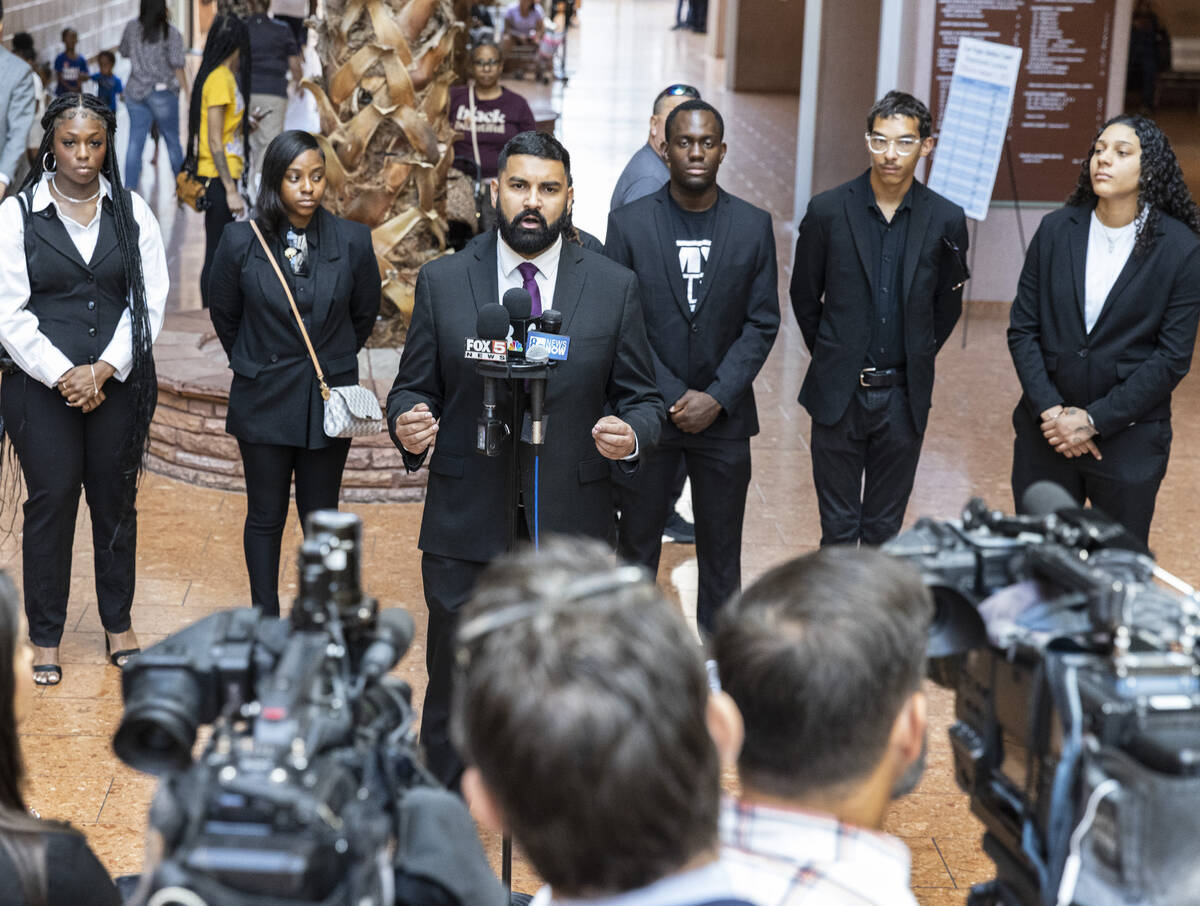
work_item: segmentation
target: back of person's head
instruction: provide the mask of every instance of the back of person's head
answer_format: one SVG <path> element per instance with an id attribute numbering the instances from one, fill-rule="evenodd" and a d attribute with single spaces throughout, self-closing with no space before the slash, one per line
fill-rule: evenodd
<path id="1" fill-rule="evenodd" d="M 799 801 L 814 795 L 833 799 L 871 777 L 886 755 L 896 722 L 919 693 L 925 670 L 926 637 L 933 610 L 932 598 L 912 566 L 870 548 L 827 547 L 770 570 L 726 607 L 712 646 L 723 690 L 733 698 L 743 716 L 745 736 L 737 767 L 744 787 L 760 793 Z M 923 739 L 924 715 L 922 700 L 918 728 Z"/>
<path id="2" fill-rule="evenodd" d="M 874 129 L 876 118 L 887 119 L 893 117 L 913 118 L 917 121 L 919 137 L 923 139 L 931 136 L 932 118 L 927 106 L 913 95 L 893 89 L 874 104 L 868 113 L 866 130 L 869 134 Z"/>
<path id="3" fill-rule="evenodd" d="M 668 115 L 665 123 L 664 138 L 669 142 L 672 134 L 673 125 L 680 116 L 692 111 L 698 111 L 711 113 L 715 120 L 719 137 L 722 141 L 724 137 L 724 121 L 722 115 L 713 105 L 697 98 L 685 101 L 673 109 Z"/>
<path id="4" fill-rule="evenodd" d="M 236 52 L 240 53 L 240 84 L 250 85 L 250 62 L 249 34 L 246 24 L 235 14 L 220 14 L 215 17 L 208 32 L 199 68 L 194 80 L 189 109 L 188 124 L 188 141 L 185 151 L 190 155 L 199 153 L 197 147 L 203 103 L 203 88 L 208 78 L 222 63 Z M 249 152 L 249 131 L 250 117 L 242 115 L 243 160 L 247 160 Z"/>
<path id="5" fill-rule="evenodd" d="M 34 39 L 30 33 L 23 31 L 15 33 L 12 37 L 12 48 L 14 52 L 20 53 L 26 51 L 34 51 L 35 47 Z"/>
<path id="6" fill-rule="evenodd" d="M 517 134 L 507 141 L 499 155 L 497 165 L 497 172 L 504 172 L 509 158 L 513 156 L 528 155 L 541 159 L 561 162 L 569 180 L 570 176 L 570 155 L 566 148 L 553 136 L 547 133 L 532 130 Z"/>
<path id="7" fill-rule="evenodd" d="M 598 542 L 565 538 L 498 560 L 484 574 L 460 622 L 453 737 L 468 767 L 462 786 L 474 808 L 483 799 L 490 822 L 508 827 L 538 872 L 559 896 L 595 896 L 637 889 L 682 869 L 695 857 L 715 850 L 719 791 L 718 757 L 706 722 L 708 688 L 699 646 L 680 616 L 639 567 L 615 566 L 612 552 Z"/>
<path id="8" fill-rule="evenodd" d="M 138 19 L 140 24 L 143 38 L 147 43 L 154 43 L 167 37 L 169 22 L 169 15 L 166 0 L 140 0 Z"/>

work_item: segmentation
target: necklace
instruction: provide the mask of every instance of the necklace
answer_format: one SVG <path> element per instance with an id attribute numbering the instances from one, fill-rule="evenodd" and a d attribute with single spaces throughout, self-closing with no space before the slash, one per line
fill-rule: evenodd
<path id="1" fill-rule="evenodd" d="M 52 177 L 51 182 L 56 192 L 63 198 L 71 202 L 81 204 L 87 204 L 97 199 L 100 195 L 103 187 L 99 185 L 95 193 L 87 198 L 75 198 L 62 191 L 57 185 L 56 177 Z"/>

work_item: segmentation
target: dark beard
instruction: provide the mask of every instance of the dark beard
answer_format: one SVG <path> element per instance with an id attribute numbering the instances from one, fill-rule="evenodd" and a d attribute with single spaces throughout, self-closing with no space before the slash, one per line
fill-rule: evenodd
<path id="1" fill-rule="evenodd" d="M 543 216 L 537 211 L 526 209 L 510 220 L 504 216 L 502 211 L 498 210 L 497 225 L 500 236 L 513 250 L 522 255 L 535 255 L 547 249 L 571 222 L 569 210 L 565 210 L 556 222 L 548 224 Z M 527 230 L 519 226 L 520 221 L 528 216 L 536 217 L 540 226 L 535 230 Z"/>

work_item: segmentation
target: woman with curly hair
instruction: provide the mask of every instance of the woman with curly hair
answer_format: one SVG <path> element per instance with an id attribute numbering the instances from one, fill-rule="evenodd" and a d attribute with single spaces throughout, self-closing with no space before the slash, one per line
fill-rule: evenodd
<path id="1" fill-rule="evenodd" d="M 1066 206 L 1044 218 L 1029 248 L 1011 313 L 1007 342 L 1024 392 L 1012 418 L 1016 432 L 1012 473 L 1013 496 L 1019 501 L 1025 489 L 1038 480 L 1052 480 L 1117 521 L 1143 543 L 1147 542 L 1157 492 L 1167 467 L 1171 440 L 1170 405 L 1172 391 L 1189 369 L 1200 316 L 1200 208 L 1192 199 L 1169 141 L 1152 119 L 1122 114 L 1104 124 L 1083 161 L 1079 181 Z"/>
<path id="2" fill-rule="evenodd" d="M 67 94 L 53 100 L 42 120 L 44 136 L 33 166 L 20 192 L 0 205 L 0 339 L 16 366 L 0 383 L 4 435 L 18 458 L 28 493 L 22 532 L 23 583 L 30 638 L 37 654 L 33 674 L 38 684 L 53 685 L 62 679 L 58 648 L 67 615 L 73 542 L 81 487 L 85 492 L 91 518 L 97 603 L 111 662 L 119 666 L 139 649 L 131 624 L 136 544 L 136 490 L 157 393 L 152 344 L 162 323 L 169 280 L 161 235 L 156 219 L 143 199 L 122 187 L 115 142 L 116 115 L 102 100 L 90 94 Z"/>

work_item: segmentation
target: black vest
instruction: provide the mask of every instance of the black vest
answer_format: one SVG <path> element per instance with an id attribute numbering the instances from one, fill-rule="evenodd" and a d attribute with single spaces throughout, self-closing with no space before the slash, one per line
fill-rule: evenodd
<path id="1" fill-rule="evenodd" d="M 75 365 L 96 363 L 113 336 L 117 325 L 128 304 L 128 287 L 117 238 L 111 200 L 103 198 L 98 239 L 91 260 L 85 263 L 52 204 L 28 216 L 24 242 L 30 286 L 29 310 L 38 318 L 40 331 Z"/>

